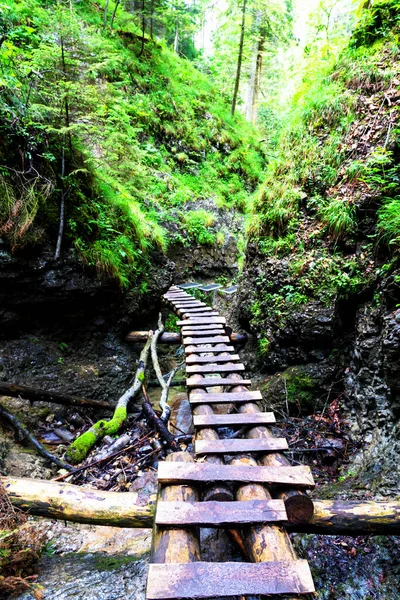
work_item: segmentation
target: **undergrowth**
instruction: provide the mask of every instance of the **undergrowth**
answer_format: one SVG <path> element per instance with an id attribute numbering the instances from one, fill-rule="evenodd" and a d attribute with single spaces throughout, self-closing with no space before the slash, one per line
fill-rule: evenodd
<path id="1" fill-rule="evenodd" d="M 241 211 L 247 211 L 250 196 L 258 184 L 263 166 L 263 155 L 254 130 L 239 116 L 231 117 L 228 105 L 204 74 L 197 71 L 191 63 L 169 50 L 163 42 L 148 40 L 141 53 L 140 30 L 133 14 L 119 6 L 113 30 L 103 28 L 102 16 L 104 4 L 73 3 L 70 10 L 54 0 L 44 3 L 37 0 L 13 0 L 0 6 L 1 68 L 0 133 L 5 142 L 0 153 L 0 234 L 14 252 L 36 243 L 56 243 L 61 199 L 65 200 L 66 211 L 64 243 L 75 248 L 86 262 L 126 286 L 146 270 L 148 252 L 153 249 L 166 250 L 169 235 L 163 226 L 173 206 L 184 238 L 187 221 L 184 206 L 187 200 L 210 199 L 219 207 L 234 207 Z M 196 236 L 189 224 L 189 234 Z M 110 0 L 110 12 L 115 3 Z"/>

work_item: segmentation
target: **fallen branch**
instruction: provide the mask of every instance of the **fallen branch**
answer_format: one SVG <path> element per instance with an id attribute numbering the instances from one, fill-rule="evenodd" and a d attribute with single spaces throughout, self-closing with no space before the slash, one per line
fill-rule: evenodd
<path id="1" fill-rule="evenodd" d="M 12 425 L 19 435 L 21 439 L 25 439 L 36 449 L 39 454 L 50 461 L 55 464 L 60 468 L 65 469 L 69 471 L 73 470 L 73 467 L 47 451 L 40 443 L 28 430 L 24 424 L 19 421 L 16 417 L 1 405 L 0 406 L 0 417 L 7 421 Z"/>
<path id="2" fill-rule="evenodd" d="M 19 397 L 32 402 L 40 401 L 54 403 L 62 405 L 68 405 L 82 407 L 86 407 L 103 408 L 111 410 L 115 408 L 105 401 L 80 398 L 78 396 L 63 394 L 56 392 L 38 389 L 12 383 L 0 382 L 0 395 L 12 397 Z"/>
<path id="3" fill-rule="evenodd" d="M 143 395 L 145 399 L 143 403 L 143 411 L 144 415 L 149 422 L 154 426 L 166 443 L 172 450 L 176 451 L 180 451 L 181 449 L 172 433 L 169 431 L 167 426 L 164 421 L 161 420 L 155 412 L 151 404 L 144 385 L 142 387 Z"/>
<path id="4" fill-rule="evenodd" d="M 153 367 L 160 385 L 162 392 L 160 399 L 160 407 L 162 411 L 161 418 L 160 416 L 162 422 L 167 423 L 170 416 L 171 410 L 168 404 L 168 398 L 169 390 L 173 377 L 175 374 L 176 370 L 172 371 L 167 381 L 163 377 L 159 363 L 157 352 L 157 341 L 164 331 L 161 312 L 159 315 L 158 328 L 152 339 L 151 346 L 151 352 Z"/>
<path id="5" fill-rule="evenodd" d="M 129 403 L 137 394 L 140 390 L 145 377 L 145 373 L 152 337 L 152 331 L 139 357 L 139 363 L 136 371 L 133 385 L 120 397 L 115 408 L 114 414 L 111 420 L 101 420 L 96 423 L 87 431 L 81 435 L 71 444 L 66 452 L 66 456 L 71 463 L 76 464 L 84 460 L 93 446 L 106 435 L 115 435 L 120 429 L 127 417 L 127 408 Z"/>

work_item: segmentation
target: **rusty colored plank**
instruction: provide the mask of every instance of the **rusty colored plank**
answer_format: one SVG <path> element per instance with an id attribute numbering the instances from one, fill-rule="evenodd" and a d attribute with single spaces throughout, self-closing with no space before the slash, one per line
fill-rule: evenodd
<path id="1" fill-rule="evenodd" d="M 219 344 L 212 346 L 202 344 L 196 345 L 198 340 L 191 345 L 187 345 L 185 348 L 185 354 L 189 355 L 194 353 L 209 352 L 214 352 L 212 353 L 221 352 L 232 352 L 235 350 L 234 346 L 227 345 L 223 344 Z"/>
<path id="2" fill-rule="evenodd" d="M 208 403 L 206 404 L 223 403 L 250 402 L 262 400 L 262 395 L 260 391 L 256 390 L 257 391 L 250 391 L 217 393 L 197 394 L 191 394 L 190 399 L 190 404 Z"/>
<path id="3" fill-rule="evenodd" d="M 190 374 L 215 373 L 230 372 L 230 373 L 244 371 L 246 367 L 241 363 L 233 365 L 220 364 L 198 365 L 186 365 L 186 373 Z"/>
<path id="4" fill-rule="evenodd" d="M 221 324 L 225 325 L 226 321 L 225 317 L 219 317 L 213 316 L 215 317 L 195 318 L 190 318 L 183 320 L 178 321 L 176 325 L 181 326 L 200 325 L 205 324 L 205 325 L 212 324 Z"/>
<path id="5" fill-rule="evenodd" d="M 233 354 L 225 356 L 223 355 L 211 356 L 190 356 L 186 358 L 186 364 L 210 363 L 221 363 L 232 362 L 240 360 L 240 356 L 236 354 Z"/>
<path id="6" fill-rule="evenodd" d="M 200 381 L 195 378 L 186 378 L 186 386 L 191 388 L 196 387 L 202 388 L 206 387 L 223 386 L 232 386 L 237 384 L 237 380 L 229 378 L 212 377 L 204 378 Z M 247 386 L 251 386 L 251 380 L 242 380 L 242 385 Z"/>
<path id="7" fill-rule="evenodd" d="M 183 339 L 183 344 L 185 345 L 198 344 L 204 344 L 225 343 L 229 343 L 229 340 L 230 341 L 228 336 L 217 335 L 209 338 L 206 337 L 202 338 L 198 338 L 196 339 L 192 337 L 187 337 Z"/>
<path id="8" fill-rule="evenodd" d="M 186 527 L 190 526 L 217 527 L 231 525 L 235 526 L 256 523 L 287 521 L 287 516 L 283 500 L 269 500 L 265 501 L 255 500 L 256 501 L 238 502 L 233 501 L 229 502 L 214 501 L 190 503 L 186 502 L 158 502 L 155 518 L 157 526 L 175 526 Z"/>
<path id="9" fill-rule="evenodd" d="M 253 563 L 211 563 L 201 562 L 186 564 L 164 564 L 150 565 L 147 592 L 147 600 L 196 600 L 208 598 L 221 598 L 229 596 L 254 595 L 305 594 L 315 591 L 308 563 L 305 560 Z"/>
<path id="10" fill-rule="evenodd" d="M 262 413 L 245 415 L 240 413 L 226 414 L 202 415 L 195 415 L 193 418 L 193 423 L 194 427 L 243 427 L 259 425 L 272 424 L 276 422 L 274 414 L 271 412 Z M 202 395 L 207 397 L 207 393 Z"/>
<path id="11" fill-rule="evenodd" d="M 310 488 L 314 487 L 314 481 L 309 467 L 305 466 L 283 467 L 271 467 L 251 466 L 245 465 L 241 466 L 206 463 L 176 463 L 160 462 L 158 466 L 158 478 L 159 482 L 169 484 L 175 483 L 179 484 L 190 483 L 229 482 L 252 483 L 260 483 L 296 487 L 303 487 Z"/>
<path id="12" fill-rule="evenodd" d="M 255 452 L 272 452 L 288 450 L 288 445 L 285 438 L 273 438 L 269 439 L 224 439 L 208 441 L 210 440 L 195 440 L 195 453 L 199 455 L 202 454 L 231 454 Z"/>

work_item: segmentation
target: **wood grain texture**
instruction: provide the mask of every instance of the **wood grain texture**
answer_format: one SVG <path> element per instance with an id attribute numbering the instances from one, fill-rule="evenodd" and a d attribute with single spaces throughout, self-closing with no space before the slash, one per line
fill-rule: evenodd
<path id="1" fill-rule="evenodd" d="M 190 356 L 186 358 L 186 364 L 214 363 L 221 363 L 232 362 L 240 360 L 240 356 L 236 354 L 226 355 L 227 356 L 222 355 L 214 356 Z"/>
<path id="2" fill-rule="evenodd" d="M 221 324 L 225 325 L 226 321 L 225 317 L 219 317 L 213 316 L 215 317 L 207 317 L 197 318 L 193 317 L 183 320 L 178 321 L 177 324 L 179 326 L 187 326 L 195 324 L 199 325 L 204 324 Z"/>
<path id="3" fill-rule="evenodd" d="M 210 393 L 206 394 L 206 399 L 204 394 L 197 394 L 195 393 L 191 395 L 190 400 L 190 404 L 205 403 L 213 404 L 216 403 L 225 403 L 248 402 L 257 401 L 262 400 L 262 396 L 261 391 L 255 391 L 229 392 L 221 393 Z"/>
<path id="4" fill-rule="evenodd" d="M 187 365 L 186 366 L 186 372 L 189 374 L 217 373 L 221 373 L 225 372 L 227 373 L 240 372 L 245 370 L 245 366 L 241 363 L 237 364 L 231 365 L 223 364 Z"/>
<path id="5" fill-rule="evenodd" d="M 191 337 L 184 337 L 183 342 L 184 345 L 201 344 L 210 344 L 229 343 L 230 340 L 228 336 L 220 335 L 209 337 L 201 337 L 197 338 Z"/>
<path id="6" fill-rule="evenodd" d="M 236 413 L 232 414 L 197 415 L 193 416 L 193 423 L 194 427 L 238 427 L 258 425 L 272 424 L 276 422 L 274 414 L 271 411 L 266 413 L 263 413 L 251 415 L 245 415 Z"/>
<path id="7" fill-rule="evenodd" d="M 171 600 L 175 599 L 192 600 L 211 598 L 221 598 L 229 596 L 252 595 L 307 594 L 315 591 L 308 563 L 304 560 L 298 560 L 250 564 L 252 563 L 212 563 L 200 562 L 188 564 L 150 565 L 147 592 L 147 600 Z"/>
<path id="8" fill-rule="evenodd" d="M 186 331 L 186 330 L 205 331 L 211 330 L 213 329 L 224 330 L 224 329 L 223 325 L 217 324 L 213 324 L 211 325 L 200 325 L 187 327 L 183 327 L 182 326 L 181 331 L 183 335 Z"/>
<path id="9" fill-rule="evenodd" d="M 285 438 L 274 438 L 269 440 L 263 439 L 238 439 L 222 439 L 213 441 L 201 440 L 196 440 L 195 445 L 195 453 L 199 455 L 202 454 L 232 454 L 236 453 L 263 452 L 270 452 L 283 451 L 288 449 L 288 445 Z"/>
<path id="10" fill-rule="evenodd" d="M 211 337 L 217 335 L 224 335 L 224 331 L 222 325 L 218 326 L 214 325 L 211 329 L 203 329 L 205 328 L 197 329 L 193 327 L 189 328 L 182 328 L 182 333 L 183 337 L 202 337 L 204 338 L 209 336 Z"/>
<path id="11" fill-rule="evenodd" d="M 197 344 L 198 339 L 194 343 L 185 347 L 185 354 L 187 355 L 195 353 L 206 352 L 214 352 L 212 353 L 221 352 L 228 352 L 226 351 L 232 352 L 235 350 L 234 346 L 223 344 L 217 344 L 212 346 L 205 344 Z"/>
<path id="12" fill-rule="evenodd" d="M 197 387 L 202 388 L 206 387 L 223 386 L 232 386 L 236 384 L 236 380 L 232 379 L 228 377 L 227 378 L 215 377 L 207 377 L 200 381 L 196 379 L 190 378 L 186 379 L 186 386 L 190 388 Z M 251 386 L 251 380 L 242 380 L 242 384 L 245 386 Z"/>
<path id="13" fill-rule="evenodd" d="M 180 484 L 189 483 L 202 483 L 215 481 L 226 482 L 261 483 L 295 487 L 295 486 L 311 488 L 314 487 L 314 481 L 310 469 L 306 466 L 284 467 L 267 467 L 242 465 L 244 466 L 197 463 L 174 463 L 160 462 L 158 466 L 158 477 L 160 482 L 169 484 L 176 483 Z"/>
<path id="14" fill-rule="evenodd" d="M 216 527 L 232 525 L 239 525 L 281 521 L 287 521 L 287 516 L 283 500 L 255 501 L 245 502 L 221 502 L 217 501 L 191 503 L 179 502 L 158 502 L 155 518 L 157 526 L 199 526 Z"/>

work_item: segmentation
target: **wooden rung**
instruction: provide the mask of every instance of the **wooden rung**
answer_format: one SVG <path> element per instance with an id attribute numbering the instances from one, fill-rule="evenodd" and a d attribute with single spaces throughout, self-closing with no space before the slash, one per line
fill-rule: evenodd
<path id="1" fill-rule="evenodd" d="M 272 438 L 268 439 L 261 438 L 257 439 L 230 439 L 208 440 L 196 440 L 195 445 L 195 454 L 231 454 L 253 452 L 272 452 L 288 450 L 288 445 L 285 438 Z"/>
<path id="2" fill-rule="evenodd" d="M 294 594 L 302 594 L 311 593 L 315 591 L 309 566 L 306 560 L 251 563 L 234 562 L 230 563 L 216 563 L 196 562 L 184 564 L 150 564 L 147 585 L 147 600 L 196 600 L 208 598 L 220 598 L 232 596 Z"/>
<path id="3" fill-rule="evenodd" d="M 215 329 L 219 329 L 217 330 L 222 331 L 224 330 L 224 326 L 220 324 L 210 324 L 212 325 L 188 326 L 190 327 L 184 326 L 181 329 L 182 334 L 187 333 L 187 331 L 204 332 L 209 331 Z"/>
<path id="4" fill-rule="evenodd" d="M 197 344 L 204 344 L 225 343 L 229 343 L 230 339 L 228 336 L 222 336 L 216 335 L 218 336 L 208 337 L 210 338 L 204 337 L 195 338 L 191 337 L 186 337 L 182 340 L 184 345 Z"/>
<path id="5" fill-rule="evenodd" d="M 176 484 L 222 482 L 251 483 L 260 483 L 272 485 L 313 488 L 314 482 L 309 466 L 281 466 L 277 467 L 240 465 L 225 465 L 210 463 L 176 463 L 160 461 L 158 465 L 158 482 L 166 484 Z"/>
<path id="6" fill-rule="evenodd" d="M 214 346 L 199 344 L 201 345 L 196 345 L 198 340 L 191 345 L 187 345 L 185 348 L 185 354 L 188 355 L 195 353 L 208 352 L 214 352 L 212 353 L 221 352 L 232 352 L 235 350 L 234 346 L 223 344 L 212 345 Z"/>
<path id="7" fill-rule="evenodd" d="M 209 404 L 220 403 L 222 404 L 244 402 L 250 402 L 262 400 L 262 396 L 261 392 L 257 390 L 258 391 L 234 392 L 217 393 L 191 394 L 190 397 L 190 404 L 202 404 L 206 403 Z M 242 383 L 240 382 L 236 382 L 236 386 Z"/>
<path id="8" fill-rule="evenodd" d="M 186 372 L 189 374 L 217 373 L 228 372 L 239 372 L 245 370 L 245 366 L 241 363 L 237 364 L 231 365 L 222 364 L 222 365 L 217 364 L 203 365 L 186 365 Z"/>
<path id="9" fill-rule="evenodd" d="M 202 329 L 199 330 L 187 328 L 182 328 L 182 334 L 185 338 L 185 336 L 192 337 L 200 336 L 204 337 L 216 335 L 220 335 L 224 334 L 224 332 L 222 328 L 224 326 L 221 326 L 215 325 L 211 327 L 221 327 L 221 329 L 210 329 L 206 330 Z"/>
<path id="10" fill-rule="evenodd" d="M 219 313 L 216 311 L 212 311 L 208 313 L 204 313 L 204 312 L 192 314 L 185 311 L 183 311 L 182 316 L 185 318 L 200 317 L 198 318 L 218 317 Z"/>
<path id="11" fill-rule="evenodd" d="M 236 386 L 240 385 L 245 386 L 251 386 L 251 380 L 239 380 L 229 378 L 213 377 L 199 379 L 195 378 L 190 378 L 186 379 L 186 386 L 193 388 L 199 388 L 219 386 Z"/>
<path id="12" fill-rule="evenodd" d="M 276 422 L 274 413 L 270 412 L 264 413 L 241 413 L 225 414 L 193 415 L 193 423 L 194 427 L 236 427 L 264 425 L 272 424 Z M 211 394 L 203 394 L 202 396 L 213 395 Z"/>
<path id="13" fill-rule="evenodd" d="M 221 355 L 215 356 L 188 356 L 186 359 L 186 364 L 210 363 L 219 363 L 235 361 L 240 360 L 240 356 L 236 354 L 233 354 L 225 356 Z"/>
<path id="14" fill-rule="evenodd" d="M 195 502 L 173 501 L 169 502 L 158 500 L 155 521 L 158 526 L 174 526 L 184 527 L 201 526 L 205 527 L 234 526 L 249 524 L 255 524 L 288 520 L 284 500 L 263 500 L 233 501 L 229 502 L 221 501 Z"/>
<path id="15" fill-rule="evenodd" d="M 196 307 L 190 308 L 184 307 L 179 310 L 183 310 L 185 313 L 194 314 L 204 312 L 208 313 L 209 312 L 215 312 L 211 307 L 207 306 L 199 306 L 201 307 Z"/>
<path id="16" fill-rule="evenodd" d="M 187 319 L 178 321 L 177 324 L 179 326 L 184 326 L 208 324 L 221 324 L 225 325 L 226 321 L 225 317 L 219 317 L 213 316 L 215 317 L 196 318 L 192 317 Z"/>
<path id="17" fill-rule="evenodd" d="M 182 302 L 174 302 L 175 308 L 197 308 L 206 307 L 207 305 L 206 303 L 202 302 L 195 302 L 189 301 L 185 302 L 181 301 Z"/>

